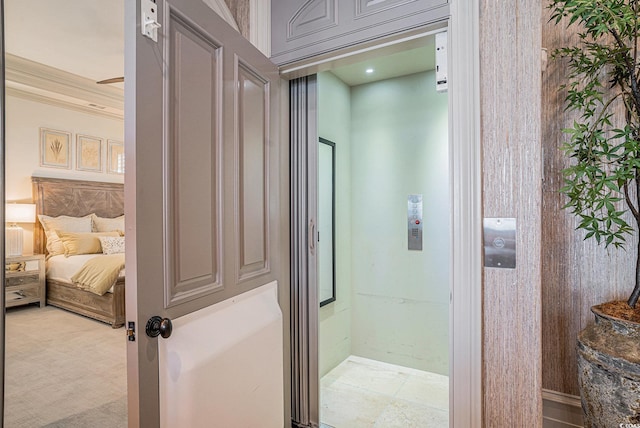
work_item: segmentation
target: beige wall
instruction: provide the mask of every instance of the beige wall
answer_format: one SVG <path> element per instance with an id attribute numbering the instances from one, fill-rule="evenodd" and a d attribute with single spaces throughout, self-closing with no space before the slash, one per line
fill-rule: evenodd
<path id="1" fill-rule="evenodd" d="M 517 250 L 517 265 L 515 269 L 485 268 L 483 290 L 483 418 L 485 427 L 539 427 L 542 423 L 541 376 L 541 231 L 541 139 L 540 135 L 541 23 L 539 2 L 524 0 L 505 2 L 480 0 L 480 98 L 483 191 L 483 217 L 515 217 L 517 222 L 516 246 Z"/>

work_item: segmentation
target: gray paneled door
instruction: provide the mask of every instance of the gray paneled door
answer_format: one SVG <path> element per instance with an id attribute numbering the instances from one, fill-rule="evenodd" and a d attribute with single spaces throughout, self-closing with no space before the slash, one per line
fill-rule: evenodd
<path id="1" fill-rule="evenodd" d="M 125 179 L 127 323 L 135 322 L 135 341 L 128 341 L 129 426 L 160 427 L 158 384 L 158 338 L 150 338 L 145 333 L 145 325 L 152 316 L 176 319 L 274 281 L 284 287 L 289 273 L 281 267 L 288 257 L 288 243 L 282 236 L 288 198 L 282 191 L 289 165 L 282 165 L 278 126 L 279 92 L 280 79 L 276 67 L 200 0 L 159 0 L 148 7 L 157 10 L 157 42 L 141 34 L 141 0 L 126 1 L 125 117 L 126 175 Z M 198 337 L 193 340 L 195 347 L 201 341 L 217 339 L 213 337 Z M 222 388 L 226 385 L 211 385 L 211 388 Z"/>

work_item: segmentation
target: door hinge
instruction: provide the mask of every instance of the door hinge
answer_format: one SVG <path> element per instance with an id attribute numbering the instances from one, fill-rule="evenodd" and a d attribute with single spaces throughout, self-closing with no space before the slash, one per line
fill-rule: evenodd
<path id="1" fill-rule="evenodd" d="M 157 38 L 158 30 L 161 26 L 158 21 L 157 16 L 157 6 L 155 1 L 149 0 L 141 0 L 141 32 L 144 36 L 149 38 L 156 42 L 157 42 Z"/>
<path id="2" fill-rule="evenodd" d="M 126 333 L 128 341 L 135 341 L 135 322 L 128 322 L 128 327 L 126 331 Z"/>

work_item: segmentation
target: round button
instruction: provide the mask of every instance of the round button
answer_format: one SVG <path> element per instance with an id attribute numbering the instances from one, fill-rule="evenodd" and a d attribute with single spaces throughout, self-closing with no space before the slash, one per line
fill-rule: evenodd
<path id="1" fill-rule="evenodd" d="M 416 220 L 415 223 L 417 225 L 421 224 L 420 223 L 420 220 Z"/>

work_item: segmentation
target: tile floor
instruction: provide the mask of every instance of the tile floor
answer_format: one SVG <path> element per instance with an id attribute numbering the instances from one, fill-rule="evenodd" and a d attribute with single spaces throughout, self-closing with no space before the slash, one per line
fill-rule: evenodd
<path id="1" fill-rule="evenodd" d="M 321 379 L 321 405 L 320 410 L 321 428 L 393 428 L 397 427 L 408 428 L 448 428 L 448 377 L 441 375 L 380 362 L 354 356 L 350 356 Z"/>

